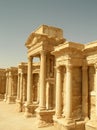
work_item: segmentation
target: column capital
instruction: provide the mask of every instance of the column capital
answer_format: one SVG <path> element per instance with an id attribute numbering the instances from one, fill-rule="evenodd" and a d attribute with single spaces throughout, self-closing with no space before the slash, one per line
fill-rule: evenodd
<path id="1" fill-rule="evenodd" d="M 40 52 L 41 55 L 46 55 L 47 53 L 47 51 L 43 50 L 41 51 Z"/>
<path id="2" fill-rule="evenodd" d="M 82 65 L 82 70 L 87 70 L 88 68 L 88 66 L 84 65 L 83 67 Z"/>
<path id="3" fill-rule="evenodd" d="M 21 76 L 22 75 L 25 73 L 21 72 Z"/>
<path id="4" fill-rule="evenodd" d="M 34 58 L 31 56 L 29 56 L 28 59 L 30 61 Z"/>
<path id="5" fill-rule="evenodd" d="M 8 77 L 8 75 L 10 74 L 6 73 L 6 77 Z"/>
<path id="6" fill-rule="evenodd" d="M 11 71 L 10 73 L 9 71 L 9 77 L 13 76 L 12 75 Z"/>
<path id="7" fill-rule="evenodd" d="M 97 63 L 95 63 L 94 66 L 97 72 Z"/>
<path id="8" fill-rule="evenodd" d="M 67 72 L 71 72 L 73 68 L 73 65 L 69 64 L 67 65 L 66 66 L 66 70 Z"/>

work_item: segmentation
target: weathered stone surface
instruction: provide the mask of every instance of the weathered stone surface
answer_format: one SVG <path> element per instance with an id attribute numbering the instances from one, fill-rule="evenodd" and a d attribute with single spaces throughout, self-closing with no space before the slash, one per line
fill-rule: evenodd
<path id="1" fill-rule="evenodd" d="M 25 44 L 28 50 L 27 53 L 28 63 L 23 63 L 19 64 L 18 69 L 18 74 L 17 72 L 17 67 L 15 72 L 13 68 L 7 69 L 6 74 L 6 94 L 5 99 L 9 102 L 13 102 L 17 95 L 17 105 L 19 111 L 24 111 L 24 116 L 29 117 L 36 113 L 38 121 L 38 126 L 43 127 L 52 124 L 53 121 L 57 130 L 61 129 L 62 130 L 95 130 L 97 127 L 96 123 L 97 115 L 97 41 L 86 44 L 82 44 L 68 41 L 63 37 L 63 33 L 62 29 L 45 25 L 43 25 L 37 29 L 29 35 Z M 39 57 L 40 63 L 34 63 L 33 58 Z M 1 85 L 0 88 L 0 94 L 2 94 L 1 91 Z M 16 79 L 15 74 L 18 78 L 18 80 Z M 17 84 L 18 81 L 18 86 Z"/>

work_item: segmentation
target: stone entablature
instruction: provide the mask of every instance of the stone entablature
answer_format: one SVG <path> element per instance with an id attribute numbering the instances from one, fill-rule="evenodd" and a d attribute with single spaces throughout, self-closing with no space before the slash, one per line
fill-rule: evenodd
<path id="1" fill-rule="evenodd" d="M 1 69 L 0 67 L 0 100 L 3 100 L 4 99 L 4 95 L 6 91 L 6 73 L 5 69 Z"/>

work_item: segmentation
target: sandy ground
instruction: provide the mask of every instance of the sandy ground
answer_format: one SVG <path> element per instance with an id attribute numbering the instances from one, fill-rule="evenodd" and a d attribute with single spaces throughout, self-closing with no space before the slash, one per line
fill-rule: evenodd
<path id="1" fill-rule="evenodd" d="M 23 114 L 24 113 L 20 113 L 16 112 L 16 104 L 8 104 L 3 101 L 0 101 L 0 130 L 54 130 L 54 126 L 45 127 L 43 128 L 37 128 L 36 121 L 37 123 L 37 119 L 35 117 L 31 118 L 25 118 Z"/>

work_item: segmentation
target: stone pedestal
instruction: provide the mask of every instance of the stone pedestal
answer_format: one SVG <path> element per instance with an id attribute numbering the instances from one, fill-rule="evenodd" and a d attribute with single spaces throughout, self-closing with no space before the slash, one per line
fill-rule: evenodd
<path id="1" fill-rule="evenodd" d="M 67 124 L 69 123 L 63 118 L 57 119 L 56 116 L 53 117 L 54 121 L 54 125 L 56 130 L 85 130 L 85 121 L 76 121 L 75 123 L 75 121 L 71 123 Z M 87 130 L 88 130 L 88 129 L 87 128 Z"/>
<path id="2" fill-rule="evenodd" d="M 38 109 L 40 108 L 37 108 L 36 111 L 36 115 L 38 120 L 37 124 L 39 128 L 42 127 L 48 126 L 52 124 L 53 122 L 53 116 L 55 113 L 55 111 L 54 110 L 50 110 L 46 111 L 48 110 L 44 110 L 42 111 Z"/>
<path id="3" fill-rule="evenodd" d="M 5 101 L 9 104 L 15 103 L 16 101 L 16 96 L 7 96 L 7 101 Z"/>
<path id="4" fill-rule="evenodd" d="M 85 126 L 85 130 L 97 130 L 97 120 L 93 120 L 95 121 L 92 120 L 90 121 L 88 121 Z"/>
<path id="5" fill-rule="evenodd" d="M 3 100 L 4 98 L 4 94 L 0 94 L 0 100 Z"/>
<path id="6" fill-rule="evenodd" d="M 25 103 L 24 105 L 25 107 L 25 111 L 24 116 L 27 118 L 31 117 L 35 117 L 36 116 L 35 111 L 35 109 L 39 106 L 36 104 L 29 104 Z"/>
<path id="7" fill-rule="evenodd" d="M 57 119 L 55 115 L 53 119 L 54 119 L 54 125 L 56 129 L 57 130 L 76 130 L 75 127 L 75 122 L 68 124 L 66 123 L 64 118 Z"/>
<path id="8" fill-rule="evenodd" d="M 16 105 L 16 111 L 18 112 L 22 112 L 23 110 L 23 103 L 19 100 L 17 98 L 16 103 L 17 107 Z"/>

